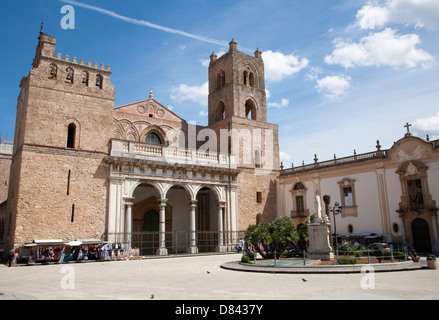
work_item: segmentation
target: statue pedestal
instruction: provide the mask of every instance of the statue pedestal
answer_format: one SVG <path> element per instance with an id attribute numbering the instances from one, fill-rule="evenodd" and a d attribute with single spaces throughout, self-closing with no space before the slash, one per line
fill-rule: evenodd
<path id="1" fill-rule="evenodd" d="M 309 259 L 318 260 L 330 260 L 334 258 L 333 250 L 330 243 L 330 224 L 324 223 L 312 223 L 308 225 L 309 244 L 308 251 Z"/>

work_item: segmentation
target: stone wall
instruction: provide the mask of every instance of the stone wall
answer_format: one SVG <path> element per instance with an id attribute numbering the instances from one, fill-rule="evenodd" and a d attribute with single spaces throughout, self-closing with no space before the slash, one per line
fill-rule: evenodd
<path id="1" fill-rule="evenodd" d="M 244 170 L 238 177 L 238 193 L 239 203 L 238 230 L 246 230 L 248 226 L 254 224 L 262 222 L 267 224 L 276 219 L 276 208 L 277 204 L 276 199 L 276 182 L 277 174 L 274 172 L 267 174 L 258 174 L 253 171 L 255 170 Z M 257 192 L 260 192 L 260 204 L 257 200 Z"/>
<path id="2" fill-rule="evenodd" d="M 23 152 L 18 194 L 16 194 L 17 204 L 15 215 L 15 232 L 14 247 L 18 246 L 36 239 L 56 239 L 71 240 L 89 238 L 101 238 L 105 230 L 105 224 L 108 168 L 102 161 L 102 154 L 77 155 L 74 151 L 61 152 L 44 148 L 34 148 Z"/>
<path id="3" fill-rule="evenodd" d="M 0 203 L 1 203 L 7 200 L 8 187 L 9 183 L 10 168 L 12 155 L 11 157 L 11 155 L 0 154 Z"/>

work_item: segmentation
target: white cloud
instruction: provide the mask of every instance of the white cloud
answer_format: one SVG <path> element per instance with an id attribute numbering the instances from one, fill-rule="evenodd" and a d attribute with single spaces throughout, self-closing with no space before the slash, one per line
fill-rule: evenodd
<path id="1" fill-rule="evenodd" d="M 268 105 L 269 108 L 276 108 L 281 109 L 287 107 L 289 104 L 289 100 L 284 98 L 282 98 L 280 103 L 274 102 L 269 102 Z"/>
<path id="2" fill-rule="evenodd" d="M 359 24 L 360 28 L 365 29 L 369 29 L 382 28 L 388 23 L 390 14 L 390 10 L 385 7 L 374 6 L 370 4 L 364 6 L 358 11 L 356 16 L 358 24 Z"/>
<path id="3" fill-rule="evenodd" d="M 439 134 L 439 111 L 438 114 L 428 118 L 423 118 L 417 119 L 413 125 L 414 129 L 422 131 L 428 133 L 434 133 Z"/>
<path id="4" fill-rule="evenodd" d="M 208 114 L 208 112 L 203 110 L 199 112 L 199 116 L 204 117 L 206 117 Z"/>
<path id="5" fill-rule="evenodd" d="M 171 92 L 171 100 L 178 102 L 191 101 L 196 103 L 202 106 L 207 107 L 208 103 L 208 81 L 199 86 L 189 86 L 185 84 L 180 84 L 179 88 L 173 88 Z"/>
<path id="6" fill-rule="evenodd" d="M 331 55 L 325 57 L 326 64 L 338 64 L 346 68 L 352 68 L 355 66 L 373 66 L 380 67 L 382 66 L 413 68 L 420 66 L 427 68 L 433 63 L 434 59 L 432 55 L 425 51 L 416 47 L 420 42 L 419 36 L 415 34 L 401 35 L 396 34 L 396 30 L 388 28 L 380 32 L 374 33 L 362 38 L 358 43 L 347 42 L 339 38 L 334 40 L 335 48 Z"/>
<path id="7" fill-rule="evenodd" d="M 262 53 L 263 58 L 265 67 L 265 75 L 266 79 L 275 82 L 279 82 L 284 78 L 292 75 L 299 72 L 308 66 L 309 60 L 305 58 L 300 59 L 299 57 L 292 54 L 286 55 L 280 52 L 274 52 L 269 50 Z"/>
<path id="8" fill-rule="evenodd" d="M 362 7 L 357 13 L 357 22 L 362 29 L 370 29 L 381 28 L 391 23 L 413 25 L 416 27 L 424 27 L 428 29 L 439 29 L 439 0 L 389 0 L 382 6 L 370 3 Z"/>
<path id="9" fill-rule="evenodd" d="M 284 152 L 279 152 L 280 158 L 280 160 L 284 162 L 291 161 L 291 156 L 288 154 Z"/>
<path id="10" fill-rule="evenodd" d="M 320 94 L 322 94 L 331 101 L 335 101 L 339 100 L 345 96 L 347 91 L 350 87 L 351 77 L 339 76 L 328 76 L 324 78 L 317 80 L 316 88 Z"/>

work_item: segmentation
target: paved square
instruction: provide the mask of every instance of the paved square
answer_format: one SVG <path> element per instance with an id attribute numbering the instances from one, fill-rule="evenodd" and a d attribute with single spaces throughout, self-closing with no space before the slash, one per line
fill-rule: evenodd
<path id="1" fill-rule="evenodd" d="M 245 300 L 332 299 L 439 299 L 439 271 L 426 269 L 422 270 L 374 274 L 375 290 L 365 290 L 361 288 L 361 282 L 365 274 L 284 274 L 250 273 L 225 270 L 220 267 L 222 263 L 239 260 L 241 255 L 235 254 L 220 255 L 173 257 L 132 261 L 75 263 L 68 264 L 9 268 L 4 265 L 0 266 L 0 299 L 133 299 L 150 300 L 153 294 L 155 300 Z"/>

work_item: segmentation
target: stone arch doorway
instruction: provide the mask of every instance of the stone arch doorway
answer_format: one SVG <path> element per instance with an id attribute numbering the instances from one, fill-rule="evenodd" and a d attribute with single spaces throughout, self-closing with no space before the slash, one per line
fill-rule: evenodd
<path id="1" fill-rule="evenodd" d="M 159 247 L 159 237 L 160 205 L 161 196 L 160 191 L 155 185 L 147 183 L 142 183 L 137 186 L 133 192 L 133 208 L 132 227 L 131 231 L 132 247 L 140 250 L 141 255 L 154 255 Z M 165 211 L 166 227 L 172 229 L 172 206 L 167 205 Z M 167 234 L 168 239 L 166 239 L 170 244 L 172 241 L 172 234 Z"/>
<path id="2" fill-rule="evenodd" d="M 223 214 L 223 210 L 219 208 L 219 203 L 217 194 L 210 187 L 203 187 L 197 192 L 196 201 L 197 199 L 196 219 L 197 241 L 197 245 L 200 252 L 210 252 L 215 251 L 219 243 L 219 237 L 223 238 L 222 232 L 223 226 L 222 226 L 224 219 Z"/>
<path id="3" fill-rule="evenodd" d="M 418 252 L 429 253 L 432 251 L 431 238 L 429 224 L 425 220 L 421 218 L 416 218 L 412 223 L 413 244 L 416 251 Z"/>

